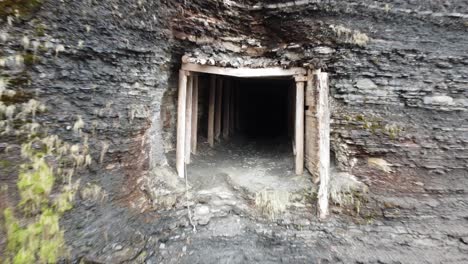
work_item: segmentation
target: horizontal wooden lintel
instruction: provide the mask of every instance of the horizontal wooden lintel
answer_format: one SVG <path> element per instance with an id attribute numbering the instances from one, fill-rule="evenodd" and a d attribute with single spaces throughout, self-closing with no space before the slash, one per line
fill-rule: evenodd
<path id="1" fill-rule="evenodd" d="M 306 69 L 297 67 L 286 69 L 279 67 L 257 68 L 249 68 L 245 67 L 239 68 L 233 68 L 213 66 L 206 65 L 202 65 L 191 63 L 182 63 L 182 70 L 194 72 L 213 74 L 228 76 L 239 77 L 264 77 L 285 76 L 289 76 L 304 75 L 307 73 Z"/>

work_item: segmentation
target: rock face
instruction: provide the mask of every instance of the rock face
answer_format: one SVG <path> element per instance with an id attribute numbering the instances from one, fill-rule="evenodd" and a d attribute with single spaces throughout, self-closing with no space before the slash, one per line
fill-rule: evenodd
<path id="1" fill-rule="evenodd" d="M 177 76 L 183 54 L 207 64 L 231 67 L 298 66 L 320 68 L 330 73 L 330 90 L 332 101 L 332 151 L 338 167 L 372 183 L 386 181 L 366 174 L 367 157 L 383 158 L 391 164 L 394 173 L 403 175 L 412 171 L 443 174 L 468 171 L 468 13 L 468 2 L 461 0 L 444 2 L 432 0 L 401 1 L 337 0 L 324 1 L 308 0 L 287 2 L 276 0 L 254 1 L 207 1 L 203 0 L 151 1 L 72 1 L 44 0 L 40 7 L 17 17 L 1 17 L 0 32 L 0 77 L 8 80 L 7 85 L 0 83 L 0 88 L 23 92 L 46 104 L 48 112 L 38 117 L 65 140 L 75 142 L 77 138 L 70 130 L 79 115 L 84 121 L 83 133 L 88 134 L 93 162 L 89 171 L 82 173 L 83 182 L 94 181 L 109 194 L 109 205 L 97 207 L 95 215 L 86 214 L 80 201 L 65 223 L 71 229 L 84 229 L 88 227 L 73 225 L 80 219 L 104 225 L 107 219 L 120 215 L 124 207 L 144 211 L 150 204 L 140 186 L 141 179 L 149 175 L 149 170 L 167 164 L 166 155 L 174 146 Z M 19 142 L 13 143 L 10 138 L 1 138 L 1 158 L 19 164 Z M 16 176 L 13 170 L 2 168 L 2 178 L 14 191 Z M 144 253 L 138 250 L 117 259 L 124 261 Z M 74 244 L 78 254 L 88 251 L 90 245 Z M 123 252 L 121 246 L 112 250 Z M 12 152 L 5 152 L 7 144 Z"/>

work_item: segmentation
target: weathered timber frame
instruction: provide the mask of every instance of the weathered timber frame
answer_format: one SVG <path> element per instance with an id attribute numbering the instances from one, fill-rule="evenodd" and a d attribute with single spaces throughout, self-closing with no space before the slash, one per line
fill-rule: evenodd
<path id="1" fill-rule="evenodd" d="M 228 68 L 187 63 L 183 62 L 179 75 L 179 82 L 177 124 L 177 141 L 176 166 L 179 177 L 183 178 L 185 174 L 185 164 L 190 163 L 190 153 L 196 154 L 197 145 L 198 107 L 198 73 L 211 74 L 209 83 L 208 122 L 208 142 L 211 147 L 222 137 L 226 140 L 239 124 L 235 120 L 239 118 L 234 114 L 239 106 L 234 91 L 235 84 L 229 77 L 251 78 L 272 77 L 293 77 L 296 83 L 294 93 L 295 102 L 294 111 L 294 142 L 293 146 L 295 157 L 295 174 L 302 174 L 304 170 L 304 162 L 308 169 L 320 182 L 318 198 L 319 215 L 322 219 L 328 215 L 329 153 L 330 116 L 328 101 L 328 75 L 319 71 L 313 71 L 302 68 L 294 68 L 284 69 L 279 67 L 261 68 Z M 316 135 L 311 139 L 305 139 L 307 129 L 304 127 L 309 126 L 307 116 L 314 118 L 311 125 Z M 315 109 L 305 111 L 305 106 L 309 106 L 310 100 L 314 101 Z M 305 163 L 304 158 L 317 157 L 314 161 Z"/>

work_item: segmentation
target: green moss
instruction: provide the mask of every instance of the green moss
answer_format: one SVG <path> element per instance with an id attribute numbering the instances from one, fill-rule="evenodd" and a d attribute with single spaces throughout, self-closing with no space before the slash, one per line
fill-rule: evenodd
<path id="1" fill-rule="evenodd" d="M 372 132 L 373 134 L 374 132 L 374 134 L 378 132 L 378 131 L 383 129 L 383 127 L 380 122 L 376 121 L 372 121 L 371 124 L 370 128 Z"/>
<path id="2" fill-rule="evenodd" d="M 44 209 L 40 215 L 38 220 L 25 226 L 20 225 L 20 221 L 15 217 L 11 209 L 7 208 L 4 212 L 5 226 L 8 240 L 6 253 L 3 257 L 4 263 L 26 264 L 33 263 L 56 263 L 58 258 L 64 252 L 64 243 L 63 232 L 59 228 L 59 214 L 51 209 Z"/>
<path id="3" fill-rule="evenodd" d="M 394 140 L 398 138 L 403 130 L 401 127 L 397 126 L 392 126 L 394 127 L 389 127 L 385 128 L 385 132 L 386 132 L 390 139 Z"/>
<path id="4" fill-rule="evenodd" d="M 8 82 L 8 84 L 7 88 L 14 89 L 12 90 L 17 90 L 25 86 L 29 86 L 31 82 L 31 78 L 29 74 L 25 71 L 24 71 L 20 73 L 20 74 L 10 78 Z"/>
<path id="5" fill-rule="evenodd" d="M 9 16 L 14 16 L 18 14 L 20 18 L 24 18 L 29 16 L 33 13 L 39 9 L 42 4 L 42 0 L 2 0 L 4 1 L 0 1 L 0 18 L 4 19 Z"/>
<path id="6" fill-rule="evenodd" d="M 309 204 L 316 204 L 316 203 L 318 200 L 318 193 L 314 191 L 310 190 L 306 190 L 308 191 L 304 191 L 303 197 L 304 195 L 305 201 Z"/>
<path id="7" fill-rule="evenodd" d="M 54 152 L 43 153 L 32 147 L 32 142 L 22 144 L 22 154 L 28 156 L 29 162 L 22 164 L 18 179 L 17 185 L 21 199 L 16 211 L 11 208 L 4 209 L 4 223 L 7 236 L 7 249 L 2 259 L 4 263 L 56 263 L 59 257 L 63 256 L 66 251 L 63 235 L 63 231 L 60 230 L 59 221 L 64 212 L 72 208 L 72 200 L 75 192 L 73 188 L 69 186 L 65 186 L 61 192 L 54 198 L 50 197 L 56 180 L 53 168 L 49 166 L 44 157 L 47 154 L 51 154 Z M 18 218 L 13 214 L 20 212 L 25 216 L 29 216 L 30 221 L 25 221 L 19 217 Z"/>
<path id="8" fill-rule="evenodd" d="M 22 164 L 15 163 L 13 168 L 16 175 L 18 175 L 17 187 L 20 199 L 19 203 L 4 210 L 3 214 L 2 229 L 6 235 L 4 240 L 6 241 L 5 249 L 0 257 L 0 263 L 57 263 L 61 257 L 66 256 L 67 251 L 59 221 L 65 212 L 73 207 L 73 199 L 79 185 L 78 181 L 73 183 L 71 178 L 76 170 L 90 164 L 85 160 L 90 160 L 87 143 L 72 145 L 59 139 L 57 135 L 47 135 L 48 128 L 38 120 L 33 120 L 37 113 L 42 112 L 43 106 L 39 101 L 31 100 L 34 95 L 18 88 L 14 95 L 3 98 L 7 100 L 7 104 L 20 104 L 24 102 L 29 102 L 21 106 L 22 114 L 9 116 L 8 124 L 10 131 L 8 135 L 16 135 L 15 142 L 21 143 L 21 150 Z M 10 77 L 7 87 L 29 85 L 30 79 L 25 71 L 20 76 Z M 0 160 L 0 166 L 5 167 L 9 165 L 9 161 Z M 59 167 L 57 161 L 70 160 L 67 164 Z M 66 178 L 65 185 L 59 185 L 57 180 Z M 1 187 L 0 192 L 6 187 Z M 21 136 L 24 140 L 18 140 Z"/>
<path id="9" fill-rule="evenodd" d="M 39 37 L 45 36 L 46 25 L 41 23 L 41 24 L 36 25 L 35 32 L 36 30 L 36 35 Z"/>
<path id="10" fill-rule="evenodd" d="M 12 166 L 13 164 L 11 161 L 7 160 L 0 160 L 0 167 L 5 168 Z"/>
<path id="11" fill-rule="evenodd" d="M 43 52 L 47 52 L 48 50 L 46 46 L 42 44 L 40 44 L 38 48 L 39 51 Z"/>
<path id="12" fill-rule="evenodd" d="M 31 66 L 39 61 L 38 57 L 34 54 L 30 52 L 26 52 L 24 53 L 23 54 L 24 64 L 27 66 Z"/>
<path id="13" fill-rule="evenodd" d="M 356 117 L 356 121 L 360 121 L 360 122 L 364 121 L 364 116 L 360 114 L 356 115 L 355 119 Z"/>
<path id="14" fill-rule="evenodd" d="M 364 222 L 359 223 L 362 224 L 372 224 L 379 215 L 376 213 L 372 211 L 370 212 L 368 212 L 363 215 L 361 215 L 361 216 L 364 221 Z"/>
<path id="15" fill-rule="evenodd" d="M 29 100 L 33 98 L 33 93 L 28 91 L 22 90 L 16 90 L 15 94 L 12 96 L 3 95 L 0 97 L 0 101 L 4 103 L 4 104 L 8 106 L 8 105 L 24 103 L 28 102 Z"/>

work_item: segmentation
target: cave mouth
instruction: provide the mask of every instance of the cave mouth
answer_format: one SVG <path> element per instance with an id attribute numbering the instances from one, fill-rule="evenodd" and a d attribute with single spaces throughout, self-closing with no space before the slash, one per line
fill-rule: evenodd
<path id="1" fill-rule="evenodd" d="M 179 77 L 177 96 L 177 121 L 175 163 L 178 176 L 187 179 L 187 168 L 201 179 L 207 175 L 206 181 L 197 181 L 206 187 L 218 179 L 225 177 L 235 178 L 243 182 L 242 186 L 254 186 L 256 181 L 264 181 L 257 190 L 279 187 L 291 175 L 302 177 L 306 176 L 305 168 L 321 181 L 321 190 L 328 190 L 329 174 L 329 141 L 330 121 L 328 99 L 328 74 L 318 69 L 270 67 L 263 68 L 231 67 L 224 67 L 194 63 L 197 59 L 183 57 Z M 236 135 L 241 135 L 252 142 L 267 141 L 266 148 L 260 148 L 254 144 L 239 144 L 246 152 L 236 152 L 234 148 L 228 149 Z M 323 218 L 328 212 L 328 194 L 324 194 L 320 200 L 319 210 Z M 207 135 L 206 141 L 199 141 L 206 144 L 197 144 L 202 135 Z M 287 185 L 296 187 L 305 185 L 292 183 Z M 282 144 L 270 139 L 283 139 Z M 195 162 L 190 162 L 193 153 Z M 275 153 L 275 148 L 281 148 Z M 281 150 L 283 144 L 285 152 Z"/>
<path id="2" fill-rule="evenodd" d="M 236 142 L 235 138 L 243 138 L 239 145 L 244 146 L 246 142 L 263 144 L 256 147 L 264 152 L 267 148 L 284 145 L 286 152 L 293 160 L 292 165 L 295 169 L 295 174 L 300 176 L 304 171 L 304 160 L 305 86 L 310 78 L 309 71 L 303 68 L 282 68 L 278 67 L 260 68 L 234 68 L 203 65 L 184 62 L 179 73 L 177 112 L 176 163 L 176 167 L 179 177 L 185 177 L 185 164 L 190 164 L 192 154 L 197 154 L 198 141 L 204 142 L 203 136 L 206 135 L 206 142 L 210 148 L 219 150 Z M 255 144 L 250 145 L 250 149 L 255 148 Z"/>
<path id="3" fill-rule="evenodd" d="M 293 193 L 302 190 L 308 181 L 307 174 L 295 178 L 295 157 L 292 144 L 294 133 L 295 96 L 294 92 L 296 84 L 294 78 L 289 76 L 273 77 L 244 77 L 222 76 L 210 74 L 198 74 L 199 88 L 198 108 L 199 128 L 197 135 L 199 144 L 196 155 L 192 155 L 190 162 L 186 168 L 191 184 L 195 189 L 208 193 L 214 190 L 220 190 L 227 186 L 236 186 L 249 193 L 255 195 L 263 190 L 270 190 L 275 193 Z M 210 145 L 210 129 L 213 129 L 213 141 Z"/>

